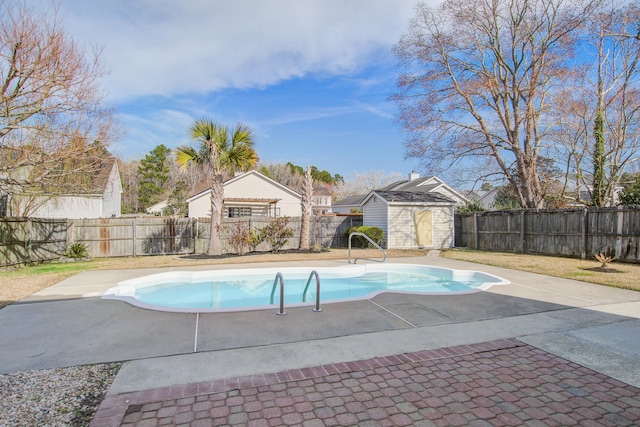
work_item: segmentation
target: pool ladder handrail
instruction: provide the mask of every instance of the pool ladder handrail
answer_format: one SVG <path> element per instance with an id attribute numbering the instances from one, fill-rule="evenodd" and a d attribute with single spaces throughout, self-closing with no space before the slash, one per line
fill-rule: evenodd
<path id="1" fill-rule="evenodd" d="M 361 232 L 350 232 L 348 240 L 348 263 L 351 263 L 351 242 L 352 236 L 357 235 L 364 237 L 368 241 L 383 253 L 384 257 L 382 260 L 367 258 L 355 258 L 353 263 L 356 264 L 358 259 L 367 260 L 377 262 L 385 262 L 387 255 L 385 250 L 368 236 Z"/>
<path id="2" fill-rule="evenodd" d="M 279 279 L 280 285 L 280 302 L 279 311 L 275 314 L 282 316 L 287 314 L 284 310 L 284 280 L 282 275 L 280 272 L 276 272 L 270 299 L 270 304 L 273 304 L 274 300 L 274 296 L 276 287 Z"/>
<path id="3" fill-rule="evenodd" d="M 321 312 L 323 308 L 320 308 L 320 280 L 319 275 L 316 270 L 312 270 L 306 284 L 304 289 L 302 298 L 302 302 L 306 302 L 309 287 L 312 278 L 315 274 L 316 282 L 316 297 L 315 308 L 312 310 L 315 312 Z"/>

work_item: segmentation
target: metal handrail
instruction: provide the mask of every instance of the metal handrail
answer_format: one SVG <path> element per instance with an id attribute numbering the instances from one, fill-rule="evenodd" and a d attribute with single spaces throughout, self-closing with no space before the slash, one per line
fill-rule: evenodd
<path id="1" fill-rule="evenodd" d="M 275 314 L 280 315 L 286 315 L 286 312 L 284 310 L 284 280 L 282 274 L 278 272 L 275 277 L 271 294 L 270 300 L 270 304 L 273 305 L 276 286 L 279 278 L 280 284 L 280 304 L 279 311 Z"/>
<path id="2" fill-rule="evenodd" d="M 312 310 L 315 312 L 321 312 L 322 310 L 320 307 L 320 279 L 318 274 L 316 270 L 313 270 L 310 275 L 304 289 L 302 298 L 302 302 L 306 302 L 307 295 L 309 286 L 312 278 L 315 274 L 316 280 L 316 301 L 315 308 Z"/>
<path id="3" fill-rule="evenodd" d="M 357 263 L 357 260 L 360 259 L 378 262 L 385 262 L 387 255 L 385 250 L 375 242 L 371 238 L 365 234 L 361 232 L 353 232 L 349 234 L 348 245 L 348 263 L 351 263 L 351 259 L 350 255 L 351 249 L 351 240 L 352 236 L 357 235 L 362 236 L 372 244 L 378 249 L 383 252 L 384 258 L 381 260 L 366 258 L 354 258 L 354 264 Z"/>

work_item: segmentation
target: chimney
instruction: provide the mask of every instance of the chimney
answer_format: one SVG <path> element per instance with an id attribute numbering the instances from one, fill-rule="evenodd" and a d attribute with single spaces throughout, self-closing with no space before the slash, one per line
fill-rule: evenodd
<path id="1" fill-rule="evenodd" d="M 412 171 L 409 175 L 409 180 L 410 182 L 415 180 L 419 178 L 420 178 L 420 174 L 414 171 Z"/>

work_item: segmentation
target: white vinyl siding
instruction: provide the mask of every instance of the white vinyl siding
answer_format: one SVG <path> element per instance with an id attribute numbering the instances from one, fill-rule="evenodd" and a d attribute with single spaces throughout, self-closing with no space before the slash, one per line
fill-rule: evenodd
<path id="1" fill-rule="evenodd" d="M 198 194 L 198 195 L 188 201 L 188 216 L 190 217 L 199 218 L 210 217 L 211 211 L 210 207 L 211 207 L 210 191 L 208 190 Z"/>
<path id="2" fill-rule="evenodd" d="M 390 231 L 389 235 L 388 244 L 388 249 L 407 248 L 411 248 L 413 245 L 413 235 L 414 231 L 412 210 L 414 209 L 410 206 L 395 206 L 393 205 L 389 207 L 389 227 Z"/>
<path id="3" fill-rule="evenodd" d="M 454 215 L 452 206 L 440 206 L 432 208 L 433 215 L 432 219 L 434 227 L 433 239 L 434 247 L 441 248 L 451 248 L 454 244 Z"/>
<path id="4" fill-rule="evenodd" d="M 419 210 L 430 210 L 432 214 L 432 245 L 428 248 L 449 248 L 453 246 L 454 238 L 454 228 L 453 205 L 426 204 L 408 203 L 407 204 L 397 203 L 390 204 L 376 195 L 372 195 L 365 203 L 363 207 L 363 224 L 367 226 L 373 226 L 382 228 L 384 232 L 383 247 L 387 249 L 405 249 L 416 248 L 415 239 L 414 211 Z"/>
<path id="5" fill-rule="evenodd" d="M 102 198 L 99 196 L 62 196 L 49 200 L 39 207 L 34 210 L 30 216 L 36 218 L 66 218 L 70 219 L 97 218 L 104 217 L 101 215 L 102 209 Z"/>
<path id="6" fill-rule="evenodd" d="M 462 204 L 466 201 L 463 197 L 434 176 L 419 183 L 414 183 L 412 188 L 424 186 L 424 190 L 431 189 L 427 194 L 416 190 L 411 198 L 399 193 L 395 195 L 394 191 L 402 191 L 402 187 L 391 190 L 380 190 L 380 194 L 374 190 L 365 199 L 363 206 L 363 225 L 368 226 L 376 226 L 382 228 L 385 234 L 383 246 L 388 249 L 404 249 L 423 247 L 436 249 L 453 247 L 454 241 L 454 208 L 456 203 Z M 421 211 L 429 211 L 429 213 L 419 214 L 417 226 L 415 214 Z M 451 201 L 445 201 L 438 197 L 428 197 L 433 196 L 441 196 Z M 389 197 L 388 201 L 383 197 Z M 431 225 L 429 230 L 429 221 Z"/>
<path id="7" fill-rule="evenodd" d="M 453 218 L 451 206 L 436 206 L 394 205 L 389 206 L 389 231 L 388 249 L 400 249 L 415 248 L 415 226 L 413 220 L 413 214 L 415 210 L 422 210 L 426 209 L 432 211 L 433 243 L 432 248 L 449 248 L 453 246 Z M 365 222 L 366 226 L 371 224 Z"/>
<path id="8" fill-rule="evenodd" d="M 459 193 L 450 187 L 441 180 L 436 177 L 429 177 L 417 187 L 438 184 L 431 192 L 439 194 L 451 200 L 455 201 L 457 206 L 463 206 L 467 201 L 462 194 Z"/>
<path id="9" fill-rule="evenodd" d="M 382 228 L 384 234 L 381 247 L 388 248 L 388 205 L 384 200 L 374 195 L 368 199 L 363 208 L 363 225 Z"/>
<path id="10" fill-rule="evenodd" d="M 65 218 L 72 219 L 121 217 L 121 204 L 122 186 L 116 161 L 114 162 L 108 179 L 103 194 L 92 194 L 66 195 L 60 196 L 46 200 L 41 199 L 40 206 L 31 211 L 30 216 L 38 218 Z M 22 203 L 19 199 L 16 203 Z"/>
<path id="11" fill-rule="evenodd" d="M 117 168 L 117 161 L 111 171 L 103 196 L 102 211 L 100 217 L 106 218 L 113 217 L 121 217 L 121 200 L 123 188 L 119 175 L 118 166 Z"/>
<path id="12" fill-rule="evenodd" d="M 225 199 L 243 198 L 248 199 L 266 199 L 279 199 L 276 205 L 279 211 L 279 216 L 297 217 L 301 217 L 301 201 L 299 196 L 292 191 L 256 173 L 248 173 L 230 181 L 224 186 L 224 195 Z"/>
<path id="13" fill-rule="evenodd" d="M 244 201 L 229 201 L 227 207 L 252 207 L 252 214 L 262 215 L 266 213 L 266 202 L 262 201 L 251 202 L 250 199 L 279 199 L 275 205 L 275 214 L 278 216 L 301 217 L 301 197 L 295 192 L 255 171 L 251 171 L 227 181 L 224 185 L 224 200 L 239 199 Z M 209 217 L 211 213 L 210 189 L 188 199 L 189 217 Z"/>
<path id="14" fill-rule="evenodd" d="M 433 191 L 447 198 L 456 202 L 457 206 L 462 206 L 466 203 L 465 202 L 464 200 L 460 198 L 460 196 L 453 192 L 448 190 L 446 187 L 442 186 Z"/>

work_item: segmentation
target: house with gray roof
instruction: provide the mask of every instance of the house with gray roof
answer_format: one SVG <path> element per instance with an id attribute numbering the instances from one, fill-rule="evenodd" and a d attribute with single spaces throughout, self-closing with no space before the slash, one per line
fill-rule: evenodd
<path id="1" fill-rule="evenodd" d="M 348 214 L 353 213 L 357 211 L 361 212 L 362 208 L 362 202 L 367 195 L 363 194 L 361 195 L 347 196 L 337 201 L 332 204 L 332 212 L 339 214 Z"/>
<path id="2" fill-rule="evenodd" d="M 373 226 L 381 228 L 384 232 L 383 247 L 389 249 L 405 249 L 416 248 L 435 249 L 448 248 L 454 246 L 454 216 L 456 206 L 464 205 L 467 201 L 464 196 L 438 178 L 433 176 L 422 178 L 413 171 L 408 180 L 396 182 L 385 187 L 371 192 L 361 201 L 363 212 L 363 224 L 367 226 Z"/>
<path id="3" fill-rule="evenodd" d="M 121 197 L 123 189 L 116 158 L 110 158 L 105 160 L 97 170 L 87 173 L 82 178 L 77 178 L 80 183 L 84 178 L 83 185 L 77 185 L 73 192 L 54 195 L 45 193 L 35 194 L 21 192 L 19 188 L 12 194 L 5 196 L 4 211 L 0 213 L 6 216 L 14 216 L 18 215 L 36 218 L 65 218 L 69 219 L 88 218 L 108 218 L 121 216 Z"/>
<path id="4" fill-rule="evenodd" d="M 457 206 L 464 206 L 469 200 L 464 195 L 453 188 L 437 177 L 433 176 L 421 177 L 417 172 L 411 172 L 408 177 L 408 180 L 398 181 L 380 189 L 382 191 L 399 191 L 424 193 L 439 194 L 452 200 L 455 201 Z"/>

